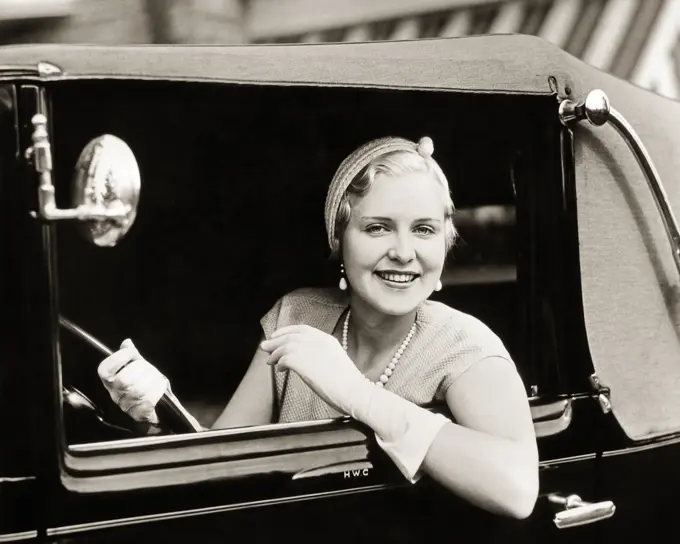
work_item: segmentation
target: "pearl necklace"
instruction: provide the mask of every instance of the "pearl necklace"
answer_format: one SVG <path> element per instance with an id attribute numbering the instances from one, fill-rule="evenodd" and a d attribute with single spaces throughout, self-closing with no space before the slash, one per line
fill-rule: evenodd
<path id="1" fill-rule="evenodd" d="M 375 383 L 378 387 L 384 387 L 393 373 L 403 353 L 412 339 L 416 326 L 415 320 L 409 332 L 388 365 Z M 349 308 L 344 321 L 342 335 L 342 346 L 346 353 L 348 350 L 348 327 L 351 310 Z"/>

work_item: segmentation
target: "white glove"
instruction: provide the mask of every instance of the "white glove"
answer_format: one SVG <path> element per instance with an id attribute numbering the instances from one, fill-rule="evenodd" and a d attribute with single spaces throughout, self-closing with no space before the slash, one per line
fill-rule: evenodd
<path id="1" fill-rule="evenodd" d="M 334 337 L 317 329 L 304 325 L 293 325 L 276 330 L 270 338 L 261 343 L 261 348 L 270 353 L 269 364 L 275 365 L 278 371 L 291 370 L 297 373 L 310 388 L 331 406 L 367 425 L 375 431 L 378 444 L 386 452 L 409 481 L 414 482 L 420 478 L 419 470 L 432 442 L 442 427 L 450 420 L 439 414 L 434 414 L 374 384 L 359 371 Z"/>
<path id="2" fill-rule="evenodd" d="M 369 384 L 370 388 L 361 388 L 354 397 L 351 416 L 367 425 L 375 431 L 378 445 L 386 452 L 409 482 L 416 483 L 422 475 L 421 468 L 424 459 L 432 443 L 444 425 L 450 422 L 444 415 L 433 413 L 393 393 L 373 384 Z"/>
<path id="3" fill-rule="evenodd" d="M 127 339 L 121 343 L 120 349 L 101 362 L 98 368 L 98 375 L 113 401 L 125 412 L 136 421 L 152 423 L 156 426 L 159 422 L 158 417 L 155 411 L 155 406 L 169 387 L 169 382 L 165 376 L 141 356 L 131 340 Z"/>

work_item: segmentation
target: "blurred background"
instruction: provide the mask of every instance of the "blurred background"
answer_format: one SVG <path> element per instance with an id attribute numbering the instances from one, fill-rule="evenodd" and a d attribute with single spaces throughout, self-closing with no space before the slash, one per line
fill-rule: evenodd
<path id="1" fill-rule="evenodd" d="M 499 33 L 521 33 L 541 36 L 572 54 L 601 69 L 672 99 L 680 99 L 680 0 L 121 0 L 0 0 L 0 44 L 47 43 L 150 44 L 218 44 L 283 43 L 397 40 Z"/>

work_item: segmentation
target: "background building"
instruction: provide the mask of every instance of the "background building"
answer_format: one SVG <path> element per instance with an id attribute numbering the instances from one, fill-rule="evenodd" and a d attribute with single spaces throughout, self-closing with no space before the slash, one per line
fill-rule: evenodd
<path id="1" fill-rule="evenodd" d="M 0 0 L 0 43 L 52 42 L 103 43 L 280 43 L 419 39 L 495 33 L 521 33 L 541 36 L 592 65 L 670 98 L 680 99 L 680 0 L 273 0 Z"/>

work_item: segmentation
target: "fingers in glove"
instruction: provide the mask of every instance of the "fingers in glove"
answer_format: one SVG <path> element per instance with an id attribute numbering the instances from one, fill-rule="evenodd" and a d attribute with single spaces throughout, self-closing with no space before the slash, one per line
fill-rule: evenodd
<path id="1" fill-rule="evenodd" d="M 119 373 L 110 391 L 112 399 L 121 409 L 137 421 L 147 421 L 157 424 L 157 417 L 155 413 L 155 406 L 166 391 L 169 381 L 152 365 L 144 360 L 134 361 Z"/>
<path id="2" fill-rule="evenodd" d="M 130 417 L 137 422 L 145 422 L 158 425 L 159 421 L 154 405 L 148 401 L 144 400 L 138 402 L 121 405 L 121 409 Z"/>
<path id="3" fill-rule="evenodd" d="M 272 351 L 266 363 L 271 366 L 275 366 L 279 370 L 283 370 L 279 366 L 283 364 L 282 360 L 285 356 L 290 354 L 292 350 L 292 347 L 290 343 L 284 343 Z"/>
<path id="4" fill-rule="evenodd" d="M 129 365 L 132 361 L 143 359 L 143 358 L 137 349 L 134 345 L 131 339 L 125 339 L 121 344 L 121 349 L 125 348 L 132 350 L 133 355 L 132 359 L 128 363 Z M 120 372 L 124 366 L 117 371 Z"/>
<path id="5" fill-rule="evenodd" d="M 120 346 L 121 349 L 126 348 L 128 348 L 135 351 L 138 358 L 142 358 L 139 352 L 134 344 L 130 338 L 123 340 L 123 341 Z"/>
<path id="6" fill-rule="evenodd" d="M 277 362 L 273 365 L 276 372 L 283 372 L 289 370 L 296 371 L 296 368 L 293 362 L 294 360 L 289 354 L 285 354 L 278 358 Z"/>
<path id="7" fill-rule="evenodd" d="M 291 334 L 308 334 L 319 330 L 308 325 L 300 324 L 298 325 L 289 325 L 278 329 L 273 332 L 270 338 L 273 339 L 283 336 Z"/>
<path id="8" fill-rule="evenodd" d="M 260 343 L 260 347 L 261 349 L 270 353 L 274 353 L 278 349 L 283 346 L 302 339 L 299 333 L 285 333 L 287 334 L 280 335 L 275 338 L 271 338 Z"/>
<path id="9" fill-rule="evenodd" d="M 132 362 L 140 358 L 138 351 L 134 348 L 125 347 L 115 352 L 100 363 L 98 367 L 98 374 L 101 380 L 108 383 L 112 382 L 120 371 Z"/>

